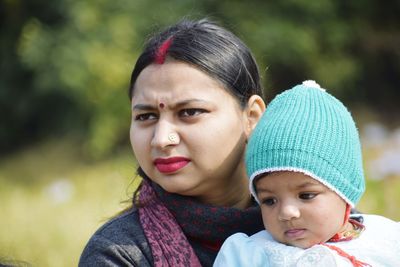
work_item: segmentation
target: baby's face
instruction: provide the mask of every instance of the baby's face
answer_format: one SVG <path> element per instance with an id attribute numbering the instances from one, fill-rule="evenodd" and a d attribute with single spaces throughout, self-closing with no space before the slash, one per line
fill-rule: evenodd
<path id="1" fill-rule="evenodd" d="M 279 242 L 290 245 L 302 248 L 308 248 L 314 245 L 328 240 L 337 233 L 344 229 L 344 221 L 346 206 L 346 202 L 330 189 L 311 177 L 299 172 L 282 171 L 280 172 L 274 172 L 256 179 L 255 185 L 257 196 L 260 201 L 261 208 L 264 225 L 269 233 Z"/>

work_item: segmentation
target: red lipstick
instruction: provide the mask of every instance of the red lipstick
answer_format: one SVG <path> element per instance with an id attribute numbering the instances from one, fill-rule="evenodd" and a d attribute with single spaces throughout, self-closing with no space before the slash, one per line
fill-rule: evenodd
<path id="1" fill-rule="evenodd" d="M 172 173 L 177 171 L 186 166 L 190 161 L 188 158 L 182 157 L 172 157 L 168 158 L 158 158 L 154 160 L 154 163 L 158 171 L 162 173 Z"/>

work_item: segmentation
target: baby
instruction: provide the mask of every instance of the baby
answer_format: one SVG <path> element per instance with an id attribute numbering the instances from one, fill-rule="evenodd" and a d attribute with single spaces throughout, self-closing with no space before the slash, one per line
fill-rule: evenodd
<path id="1" fill-rule="evenodd" d="M 251 266 L 373 266 L 400 266 L 400 223 L 377 215 L 350 215 L 350 209 L 358 203 L 365 189 L 361 150 L 358 132 L 351 115 L 343 104 L 313 81 L 306 81 L 301 84 L 280 94 L 271 102 L 250 138 L 246 153 L 246 163 L 251 193 L 260 205 L 264 224 L 266 231 L 262 231 L 250 237 L 242 233 L 234 234 L 225 241 L 214 263 L 214 267 Z"/>

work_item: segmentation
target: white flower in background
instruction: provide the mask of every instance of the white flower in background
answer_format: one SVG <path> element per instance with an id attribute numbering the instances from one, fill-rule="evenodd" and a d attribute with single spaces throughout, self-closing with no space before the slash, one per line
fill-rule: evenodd
<path id="1" fill-rule="evenodd" d="M 391 135 L 392 136 L 391 138 L 396 146 L 400 149 L 400 127 L 396 129 L 395 129 Z M 400 161 L 399 164 L 400 166 Z"/>
<path id="2" fill-rule="evenodd" d="M 373 122 L 375 123 L 370 123 L 365 125 L 361 134 L 361 138 L 363 143 L 363 146 L 373 148 L 378 147 L 383 145 L 387 139 L 388 135 L 388 131 L 387 130 L 382 124 L 377 123 Z"/>
<path id="3" fill-rule="evenodd" d="M 378 180 L 384 179 L 389 176 L 400 176 L 400 149 L 386 149 L 378 158 L 374 160 L 369 163 L 369 168 L 371 175 L 371 179 Z"/>
<path id="4" fill-rule="evenodd" d="M 54 204 L 59 204 L 67 202 L 71 199 L 74 191 L 74 186 L 69 180 L 65 179 L 59 179 L 52 182 L 45 188 L 45 192 L 46 194 L 51 200 Z"/>
<path id="5" fill-rule="evenodd" d="M 391 132 L 387 131 L 385 127 L 377 123 L 370 123 L 364 128 L 362 140 L 364 148 L 370 148 L 377 149 L 379 155 L 374 159 L 367 162 L 367 168 L 369 172 L 370 176 L 369 177 L 374 180 L 380 180 L 392 176 L 400 176 L 400 128 L 397 129 Z"/>

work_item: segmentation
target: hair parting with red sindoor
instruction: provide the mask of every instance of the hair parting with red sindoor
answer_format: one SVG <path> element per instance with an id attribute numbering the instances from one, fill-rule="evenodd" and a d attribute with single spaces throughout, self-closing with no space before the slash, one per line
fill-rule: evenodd
<path id="1" fill-rule="evenodd" d="M 172 39 L 174 38 L 170 37 L 162 43 L 156 52 L 155 55 L 154 61 L 158 64 L 163 64 L 166 58 L 168 50 L 171 45 L 172 41 Z"/>
<path id="2" fill-rule="evenodd" d="M 213 22 L 206 19 L 198 20 L 192 20 L 184 19 L 177 23 L 168 27 L 152 36 L 146 43 L 144 48 L 137 60 L 131 75 L 131 80 L 129 88 L 129 97 L 131 100 L 134 94 L 136 80 L 144 68 L 152 64 L 164 64 L 167 57 L 190 65 L 197 68 L 221 83 L 227 91 L 231 93 L 237 100 L 243 109 L 247 104 L 248 99 L 253 95 L 258 95 L 262 96 L 262 87 L 258 67 L 252 54 L 248 47 L 235 35 L 231 32 Z"/>

